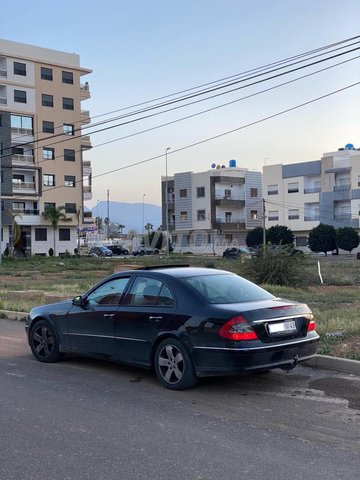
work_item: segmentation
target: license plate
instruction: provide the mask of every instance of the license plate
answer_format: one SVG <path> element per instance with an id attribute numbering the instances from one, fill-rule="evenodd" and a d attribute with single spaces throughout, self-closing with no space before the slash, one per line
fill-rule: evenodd
<path id="1" fill-rule="evenodd" d="M 270 324 L 268 325 L 269 331 L 270 334 L 275 333 L 289 333 L 295 331 L 296 331 L 296 325 L 295 321 L 285 321 L 285 322 Z"/>

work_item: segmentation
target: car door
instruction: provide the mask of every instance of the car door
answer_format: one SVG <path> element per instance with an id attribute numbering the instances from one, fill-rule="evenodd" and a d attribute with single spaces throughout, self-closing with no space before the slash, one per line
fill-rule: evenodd
<path id="1" fill-rule="evenodd" d="M 124 361 L 132 363 L 143 364 L 149 364 L 151 345 L 161 329 L 173 318 L 176 310 L 176 302 L 174 294 L 167 285 L 160 280 L 151 276 L 141 275 L 137 275 L 131 285 L 122 305 L 120 305 L 115 322 L 115 342 L 119 358 Z"/>
<path id="2" fill-rule="evenodd" d="M 93 355 L 112 356 L 116 354 L 116 349 L 114 337 L 115 327 L 115 319 L 117 311 L 119 307 L 119 303 L 129 281 L 129 277 L 124 276 L 106 281 L 90 292 L 84 299 L 82 306 L 73 306 L 68 315 L 67 332 L 71 351 Z"/>

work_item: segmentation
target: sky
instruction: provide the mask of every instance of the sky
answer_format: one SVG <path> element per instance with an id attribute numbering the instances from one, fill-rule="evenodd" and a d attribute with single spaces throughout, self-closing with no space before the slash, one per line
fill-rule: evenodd
<path id="1" fill-rule="evenodd" d="M 89 109 L 94 122 L 132 111 L 126 110 L 109 115 L 104 114 L 188 89 L 253 69 L 360 34 L 360 0 L 172 0 L 99 0 L 50 2 L 46 0 L 18 0 L 14 2 L 2 2 L 0 21 L 0 38 L 80 55 L 80 65 L 94 71 L 82 79 L 89 82 L 91 99 L 82 102 L 82 109 Z M 169 148 L 167 158 L 168 175 L 186 171 L 200 172 L 210 169 L 212 164 L 227 165 L 231 159 L 237 160 L 237 166 L 261 171 L 264 165 L 293 163 L 320 159 L 323 153 L 334 151 L 348 143 L 360 148 L 360 85 L 264 121 L 260 120 L 360 81 L 360 58 L 315 75 L 246 99 L 241 98 L 360 54 L 360 49 L 341 58 L 207 101 L 91 135 L 93 147 L 83 158 L 92 162 L 93 176 L 93 199 L 86 204 L 91 209 L 99 200 L 106 201 L 108 189 L 110 201 L 161 204 L 160 178 L 166 174 L 165 150 Z M 144 133 L 140 132 L 231 101 L 235 102 L 230 105 Z M 234 132 L 189 148 L 184 147 L 235 129 Z"/>

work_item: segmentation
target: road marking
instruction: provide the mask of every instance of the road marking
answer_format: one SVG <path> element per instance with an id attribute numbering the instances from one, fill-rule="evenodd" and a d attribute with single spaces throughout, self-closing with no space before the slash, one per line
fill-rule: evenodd
<path id="1" fill-rule="evenodd" d="M 18 343 L 27 343 L 25 339 L 22 339 L 14 337 L 0 336 L 0 340 L 4 340 L 13 342 Z"/>
<path id="2" fill-rule="evenodd" d="M 27 376 L 24 374 L 19 374 L 10 372 L 6 372 L 6 375 L 18 377 L 22 378 Z"/>

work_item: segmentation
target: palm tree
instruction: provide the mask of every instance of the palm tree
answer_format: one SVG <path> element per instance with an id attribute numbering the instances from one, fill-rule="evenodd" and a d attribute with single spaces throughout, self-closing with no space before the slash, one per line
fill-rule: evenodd
<path id="1" fill-rule="evenodd" d="M 122 224 L 118 224 L 118 229 L 120 234 L 124 233 L 123 232 L 123 230 L 126 226 Z"/>
<path id="2" fill-rule="evenodd" d="M 54 232 L 54 255 L 55 257 L 56 241 L 56 230 L 60 222 L 71 222 L 72 218 L 66 216 L 65 211 L 64 213 L 65 207 L 66 206 L 62 206 L 56 207 L 55 205 L 53 206 L 49 206 L 42 214 L 45 219 L 50 221 L 52 226 L 53 226 Z"/>

